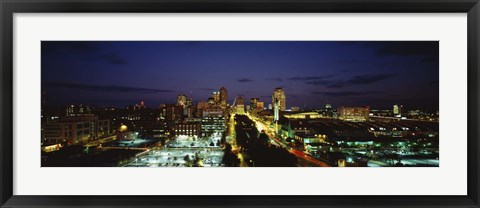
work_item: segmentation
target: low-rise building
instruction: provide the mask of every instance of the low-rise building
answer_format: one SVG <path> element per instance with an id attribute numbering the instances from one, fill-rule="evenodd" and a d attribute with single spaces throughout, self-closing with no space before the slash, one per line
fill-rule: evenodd
<path id="1" fill-rule="evenodd" d="M 65 144 L 69 145 L 82 144 L 109 136 L 111 132 L 110 131 L 110 120 L 99 120 L 97 116 L 68 116 L 66 117 L 61 117 L 58 121 L 46 123 L 44 127 L 42 142 L 42 146 L 52 145 L 57 144 Z"/>
<path id="2" fill-rule="evenodd" d="M 201 124 L 197 122 L 182 122 L 184 123 L 180 123 L 174 124 L 172 131 L 175 136 L 199 136 L 201 132 Z"/>
<path id="3" fill-rule="evenodd" d="M 347 121 L 357 121 L 355 122 L 363 121 L 367 121 L 369 117 L 370 111 L 370 107 L 345 107 L 343 106 L 338 109 L 339 117 L 339 119 Z"/>

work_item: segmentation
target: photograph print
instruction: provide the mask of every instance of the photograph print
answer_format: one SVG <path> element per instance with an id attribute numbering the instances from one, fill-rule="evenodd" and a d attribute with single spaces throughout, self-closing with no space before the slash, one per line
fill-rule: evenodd
<path id="1" fill-rule="evenodd" d="M 439 167 L 439 41 L 41 41 L 41 167 L 147 167 L 158 168 L 193 167 L 312 167 Z"/>

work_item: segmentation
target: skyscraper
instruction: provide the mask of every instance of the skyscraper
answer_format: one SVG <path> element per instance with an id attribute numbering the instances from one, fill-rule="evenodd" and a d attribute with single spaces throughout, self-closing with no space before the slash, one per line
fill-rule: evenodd
<path id="1" fill-rule="evenodd" d="M 281 88 L 275 88 L 272 98 L 272 105 L 274 106 L 276 100 L 278 100 L 279 104 L 279 110 L 284 111 L 286 110 L 286 97 L 283 89 Z"/>
<path id="2" fill-rule="evenodd" d="M 402 111 L 403 105 L 401 105 L 395 104 L 393 107 L 393 112 L 394 116 L 398 116 L 400 117 L 402 113 Z"/>
<path id="3" fill-rule="evenodd" d="M 187 96 L 183 94 L 181 94 L 177 96 L 177 105 L 180 106 L 185 107 L 187 103 Z"/>
<path id="4" fill-rule="evenodd" d="M 214 100 L 215 105 L 219 105 L 220 103 L 220 92 L 218 91 L 214 91 L 212 96 Z"/>
<path id="5" fill-rule="evenodd" d="M 227 90 L 225 87 L 221 87 L 220 90 L 220 104 L 223 109 L 227 107 L 227 104 L 228 100 L 227 102 L 228 97 Z"/>
<path id="6" fill-rule="evenodd" d="M 274 108 L 274 122 L 277 122 L 279 119 L 280 102 L 278 99 L 274 98 L 273 104 Z"/>

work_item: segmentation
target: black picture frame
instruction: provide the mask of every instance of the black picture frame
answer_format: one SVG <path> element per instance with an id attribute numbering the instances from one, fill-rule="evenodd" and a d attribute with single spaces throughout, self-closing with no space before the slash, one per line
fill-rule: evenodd
<path id="1" fill-rule="evenodd" d="M 0 201 L 1 207 L 370 207 L 374 206 L 389 207 L 479 207 L 479 143 L 480 133 L 478 120 L 479 116 L 479 50 L 479 35 L 480 5 L 478 0 L 319 0 L 157 0 L 87 0 L 83 1 L 53 0 L 0 0 L 1 18 L 1 53 L 0 58 L 1 68 L 0 113 L 1 121 L 0 132 L 1 136 L 0 147 Z M 13 136 L 13 74 L 13 13 L 90 13 L 112 13 L 116 12 L 137 13 L 154 12 L 177 13 L 195 12 L 272 13 L 314 13 L 318 12 L 341 13 L 416 13 L 420 12 L 431 13 L 468 13 L 468 154 L 468 195 L 464 196 L 314 196 L 86 196 L 35 196 L 13 195 Z M 450 177 L 444 180 L 455 180 Z"/>

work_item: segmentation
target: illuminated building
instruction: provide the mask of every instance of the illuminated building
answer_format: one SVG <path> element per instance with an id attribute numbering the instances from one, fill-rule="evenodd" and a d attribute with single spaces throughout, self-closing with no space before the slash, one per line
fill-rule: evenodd
<path id="1" fill-rule="evenodd" d="M 45 124 L 44 132 L 43 145 L 61 144 L 78 145 L 82 144 L 99 139 L 110 136 L 110 120 L 99 120 L 97 116 L 69 116 L 67 117 L 61 117 L 59 121 L 55 122 L 49 122 Z"/>
<path id="2" fill-rule="evenodd" d="M 191 98 L 187 98 L 186 105 L 188 107 L 193 105 L 192 99 Z"/>
<path id="3" fill-rule="evenodd" d="M 282 134 L 288 137 L 290 137 L 294 138 L 296 134 L 310 134 L 312 133 L 311 128 L 312 130 L 312 126 L 308 123 L 308 121 L 301 119 L 288 119 L 285 123 L 284 121 L 282 127 L 281 125 Z"/>
<path id="4" fill-rule="evenodd" d="M 177 105 L 180 106 L 185 107 L 187 104 L 187 96 L 183 94 L 181 94 L 177 96 Z"/>
<path id="5" fill-rule="evenodd" d="M 262 101 L 257 101 L 256 105 L 257 104 L 256 106 L 258 110 L 259 109 L 263 110 L 264 108 L 264 102 Z"/>
<path id="6" fill-rule="evenodd" d="M 223 110 L 224 109 L 227 107 L 228 100 L 227 102 L 228 97 L 228 93 L 226 88 L 225 87 L 221 87 L 220 90 L 220 104 Z"/>
<path id="7" fill-rule="evenodd" d="M 212 115 L 217 115 L 215 116 L 221 115 L 225 114 L 224 113 L 222 109 L 218 108 L 208 108 L 203 111 L 202 117 L 206 117 Z"/>
<path id="8" fill-rule="evenodd" d="M 269 110 L 272 110 L 273 106 L 272 104 L 269 104 L 268 107 Z"/>
<path id="9" fill-rule="evenodd" d="M 331 104 L 326 104 L 325 107 L 324 111 L 322 112 L 324 117 L 334 117 L 334 109 L 333 109 Z"/>
<path id="10" fill-rule="evenodd" d="M 279 130 L 278 124 L 279 116 L 280 105 L 280 101 L 278 99 L 274 98 L 274 104 L 273 102 L 274 108 L 274 120 L 273 118 L 274 126 L 274 130 L 277 134 Z"/>
<path id="11" fill-rule="evenodd" d="M 212 95 L 214 102 L 215 105 L 220 105 L 220 92 L 218 91 L 214 91 Z"/>
<path id="12" fill-rule="evenodd" d="M 183 120 L 183 107 L 178 105 L 172 104 L 167 104 L 165 105 L 161 105 L 160 110 L 160 118 L 165 120 L 170 123 L 175 122 L 177 122 Z"/>
<path id="13" fill-rule="evenodd" d="M 262 100 L 261 102 L 259 98 L 251 98 L 250 101 L 250 105 L 245 107 L 249 108 L 246 110 L 251 113 L 251 114 L 255 116 L 261 111 L 264 109 L 264 103 Z"/>
<path id="14" fill-rule="evenodd" d="M 283 115 L 287 118 L 292 119 L 313 119 L 322 118 L 322 115 L 317 112 L 298 112 L 296 113 L 287 114 Z"/>
<path id="15" fill-rule="evenodd" d="M 66 116 L 93 116 L 92 112 L 89 106 L 85 106 L 80 104 L 81 105 L 70 105 L 66 107 Z"/>
<path id="16" fill-rule="evenodd" d="M 272 106 L 276 101 L 277 99 L 279 106 L 279 110 L 284 111 L 286 110 L 286 97 L 283 89 L 281 88 L 275 88 L 274 92 L 272 96 Z"/>
<path id="17" fill-rule="evenodd" d="M 322 143 L 326 142 L 327 138 L 327 136 L 326 135 L 318 134 L 310 134 L 300 133 L 296 133 L 295 135 L 295 139 L 306 145 L 308 144 L 315 143 Z"/>
<path id="18" fill-rule="evenodd" d="M 240 96 L 236 98 L 234 102 L 234 105 L 236 109 L 236 113 L 239 114 L 244 114 L 245 112 L 244 101 L 242 97 Z"/>
<path id="19" fill-rule="evenodd" d="M 158 138 L 164 136 L 167 132 L 167 122 L 162 120 L 139 120 L 134 123 L 136 126 L 135 131 L 139 133 L 139 135 L 143 138 Z"/>
<path id="20" fill-rule="evenodd" d="M 142 101 L 138 104 L 136 104 L 130 109 L 136 110 L 145 109 L 146 107 L 144 101 Z"/>
<path id="21" fill-rule="evenodd" d="M 257 108 L 257 103 L 259 100 L 259 98 L 251 98 L 250 101 L 250 109 L 252 110 Z"/>
<path id="22" fill-rule="evenodd" d="M 210 136 L 214 134 L 222 134 L 225 132 L 226 128 L 226 121 L 225 117 L 222 112 L 218 112 L 214 113 L 213 111 L 203 116 L 201 123 L 201 136 L 205 137 Z"/>
<path id="23" fill-rule="evenodd" d="M 197 122 L 187 122 L 183 123 L 178 123 L 173 126 L 173 131 L 174 135 L 179 136 L 183 136 L 181 135 L 188 136 L 199 136 L 200 134 L 201 128 L 201 124 Z"/>
<path id="24" fill-rule="evenodd" d="M 213 106 L 214 104 L 215 106 L 215 102 L 213 97 L 209 97 L 208 100 L 208 104 Z"/>
<path id="25" fill-rule="evenodd" d="M 197 103 L 197 111 L 196 113 L 198 117 L 202 117 L 203 115 L 203 111 L 209 107 L 209 103 L 208 103 L 205 101 L 201 101 Z"/>
<path id="26" fill-rule="evenodd" d="M 197 116 L 197 106 L 189 105 L 191 106 L 189 106 L 185 108 L 184 109 L 184 115 L 188 118 L 193 118 Z"/>
<path id="27" fill-rule="evenodd" d="M 403 105 L 400 105 L 396 104 L 394 105 L 393 106 L 393 112 L 394 116 L 401 117 Z"/>
<path id="28" fill-rule="evenodd" d="M 364 121 L 368 120 L 370 111 L 370 107 L 345 107 L 343 106 L 338 109 L 339 117 L 339 119 L 349 121 Z"/>
<path id="29" fill-rule="evenodd" d="M 291 106 L 291 111 L 293 112 L 297 112 L 301 109 L 297 106 L 293 106 L 292 108 Z"/>
<path id="30" fill-rule="evenodd" d="M 276 99 L 275 98 L 273 103 L 274 107 L 274 122 L 277 122 L 279 119 L 280 102 L 280 101 Z"/>

